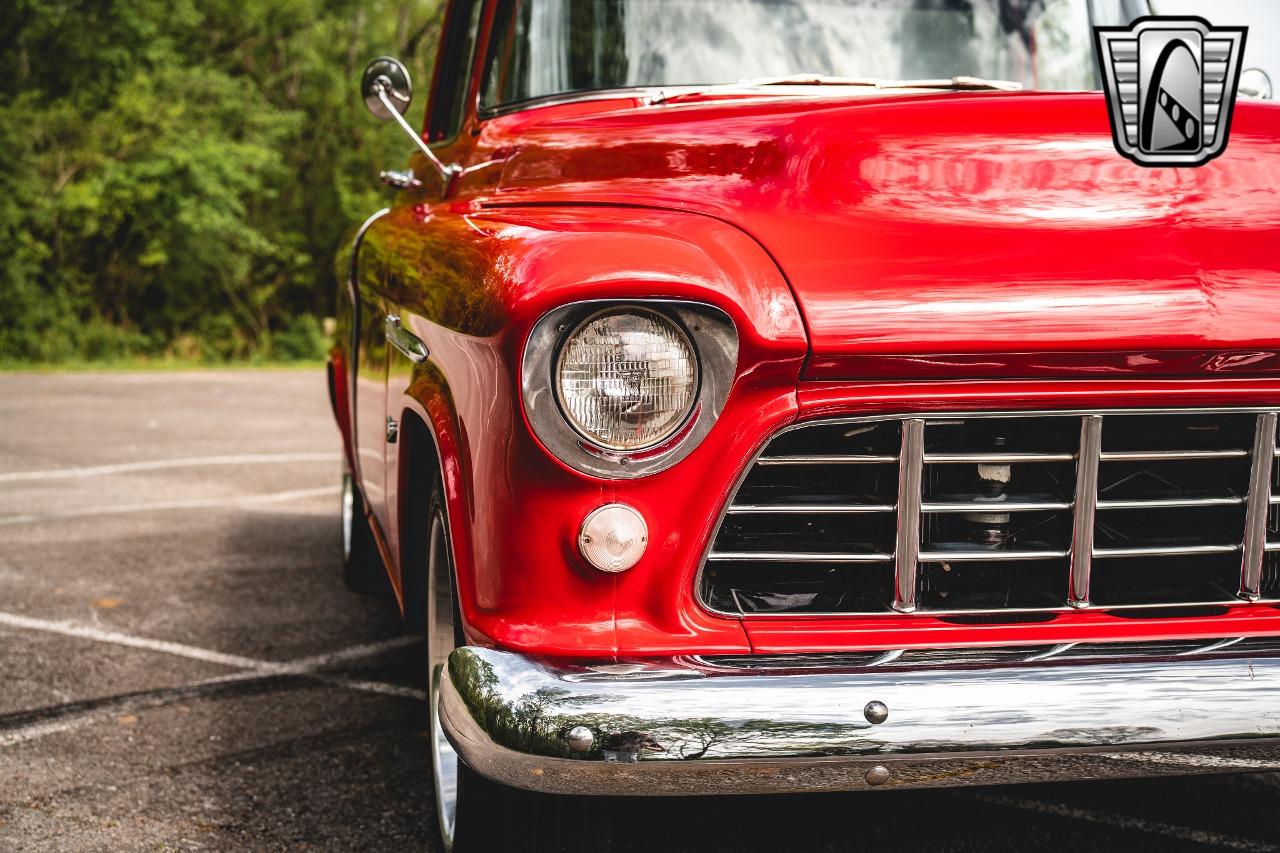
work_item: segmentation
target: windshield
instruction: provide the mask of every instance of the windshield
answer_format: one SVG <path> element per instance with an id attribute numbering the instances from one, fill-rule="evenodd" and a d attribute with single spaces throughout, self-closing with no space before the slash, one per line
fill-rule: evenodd
<path id="1" fill-rule="evenodd" d="M 1029 89 L 1074 90 L 1095 88 L 1087 0 L 504 0 L 495 21 L 481 98 L 482 109 L 572 92 L 635 87 L 699 86 L 797 74 L 902 80 L 971 77 L 1013 81 Z"/>

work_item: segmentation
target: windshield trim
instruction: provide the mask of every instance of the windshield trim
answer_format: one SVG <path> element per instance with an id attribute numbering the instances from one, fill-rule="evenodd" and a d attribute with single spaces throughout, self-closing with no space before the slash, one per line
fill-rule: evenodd
<path id="1" fill-rule="evenodd" d="M 478 105 L 478 116 L 482 121 L 509 114 L 543 107 L 601 100 L 611 100 L 631 98 L 641 100 L 701 91 L 707 87 L 692 85 L 680 86 L 650 86 L 584 89 L 538 96 L 531 98 L 490 106 Z"/>
<path id="2" fill-rule="evenodd" d="M 477 104 L 477 119 L 484 121 L 528 110 L 593 101 L 632 99 L 642 101 L 644 106 L 664 104 L 679 96 L 718 93 L 748 97 L 798 97 L 789 85 L 752 85 L 747 82 L 742 84 L 687 84 L 675 86 L 650 86 L 585 89 L 539 96 L 488 107 Z M 805 88 L 803 96 L 815 99 L 824 97 L 813 90 L 826 88 L 834 98 L 854 92 L 886 94 L 935 94 L 944 92 L 958 94 L 1064 94 L 1100 91 L 1096 89 L 1064 90 L 1031 90 L 1027 89 L 930 87 L 918 85 L 922 81 L 906 81 L 914 85 L 893 88 L 850 86 L 824 86 L 795 84 L 795 88 Z"/>

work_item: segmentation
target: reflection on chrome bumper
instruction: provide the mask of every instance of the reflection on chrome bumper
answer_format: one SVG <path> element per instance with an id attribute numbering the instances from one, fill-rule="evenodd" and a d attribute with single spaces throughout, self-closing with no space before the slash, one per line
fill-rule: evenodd
<path id="1" fill-rule="evenodd" d="M 748 793 L 914 787 L 1280 769 L 1280 644 L 1253 641 L 1205 645 L 1204 654 L 1171 654 L 1167 647 L 1128 647 L 1133 653 L 1053 656 L 1057 650 L 1018 650 L 1016 657 L 959 652 L 951 661 L 934 653 L 927 665 L 895 665 L 892 654 L 866 663 L 839 656 L 797 656 L 764 668 L 753 658 L 707 660 L 687 658 L 603 666 L 561 663 L 475 647 L 459 648 L 449 659 L 449 682 L 442 691 L 442 723 L 462 758 L 475 770 L 506 785 L 558 793 L 637 794 Z"/>

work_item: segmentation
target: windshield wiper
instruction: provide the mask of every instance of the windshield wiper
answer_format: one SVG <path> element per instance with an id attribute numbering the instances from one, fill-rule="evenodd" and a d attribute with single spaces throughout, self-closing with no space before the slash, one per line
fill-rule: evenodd
<path id="1" fill-rule="evenodd" d="M 1019 91 L 1023 89 L 1022 83 L 1013 81 L 999 80 L 991 80 L 969 76 L 959 76 L 946 79 L 932 79 L 887 81 L 881 88 L 925 88 L 949 90 L 984 90 Z"/>
<path id="2" fill-rule="evenodd" d="M 650 104 L 660 104 L 678 97 L 694 96 L 718 92 L 731 92 L 777 86 L 849 86 L 882 89 L 929 89 L 967 91 L 996 90 L 1001 91 L 1020 91 L 1023 84 L 1014 81 L 992 80 L 969 76 L 933 79 L 898 80 L 869 77 L 845 77 L 814 74 L 795 74 L 784 76 L 752 78 L 733 83 L 660 92 L 646 101 Z"/>

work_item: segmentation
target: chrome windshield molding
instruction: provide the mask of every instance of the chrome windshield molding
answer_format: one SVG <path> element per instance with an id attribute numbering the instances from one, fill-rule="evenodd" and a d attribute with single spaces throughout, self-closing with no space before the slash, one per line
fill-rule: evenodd
<path id="1" fill-rule="evenodd" d="M 898 514 L 894 558 L 895 580 L 894 611 L 909 613 L 916 609 L 918 568 L 921 557 L 921 511 L 924 457 L 924 419 L 913 418 L 902 421 L 902 428 L 898 490 Z"/>
<path id="2" fill-rule="evenodd" d="M 665 300 L 629 299 L 623 300 L 592 300 L 567 304 L 547 312 L 534 325 L 525 344 L 521 363 L 522 403 L 527 419 L 538 439 L 553 456 L 582 473 L 610 479 L 633 479 L 665 470 L 686 457 L 710 431 L 722 411 L 737 372 L 738 332 L 728 314 L 706 303 Z M 566 335 L 584 319 L 602 310 L 631 307 L 657 312 L 676 322 L 692 342 L 700 365 L 699 389 L 692 414 L 677 434 L 657 446 L 631 452 L 610 450 L 593 445 L 576 432 L 562 413 L 555 390 L 554 366 Z"/>
<path id="3" fill-rule="evenodd" d="M 1239 595 L 1244 600 L 1252 601 L 1259 599 L 1267 544 L 1266 538 L 1271 498 L 1271 482 L 1276 453 L 1277 427 L 1277 412 L 1266 412 L 1258 415 L 1252 456 L 1245 530 L 1243 541 L 1243 555 Z"/>
<path id="4" fill-rule="evenodd" d="M 443 729 L 463 760 L 476 771 L 503 784 L 552 793 L 625 795 L 747 793 L 922 787 L 1259 769 L 1259 761 L 1280 761 L 1280 655 L 1270 643 L 1239 651 L 1207 639 L 1200 654 L 1188 657 L 1154 643 L 1150 655 L 1126 646 L 1114 660 L 1103 650 L 1039 646 L 1025 649 L 1019 662 L 997 652 L 904 670 L 896 657 L 884 667 L 831 665 L 779 669 L 735 668 L 730 657 L 708 667 L 691 658 L 645 662 L 660 671 L 684 670 L 682 677 L 642 678 L 587 669 L 583 664 L 535 658 L 468 646 L 452 652 L 441 697 Z M 594 745 L 584 753 L 573 752 L 563 734 L 577 725 L 592 730 Z M 876 702 L 886 705 L 888 716 L 879 726 L 847 710 Z M 867 774 L 874 765 L 889 768 L 887 776 Z M 1210 753 L 1223 760 L 1196 761 Z"/>
<path id="5" fill-rule="evenodd" d="M 1071 608 L 1082 609 L 1090 606 L 1090 588 L 1092 559 L 1094 555 L 1094 542 L 1096 511 L 1098 500 L 1098 479 L 1100 467 L 1103 415 L 1092 415 L 1082 418 L 1076 474 L 1072 544 L 1070 550 L 1070 566 L 1068 604 Z"/>
<path id="6" fill-rule="evenodd" d="M 619 100 L 634 99 L 646 104 L 665 97 L 700 90 L 700 86 L 687 86 L 685 87 L 627 87 L 612 89 L 581 90 L 576 92 L 560 93 L 496 105 L 479 105 L 477 110 L 478 118 L 485 120 L 519 112 L 555 106 L 604 100 Z"/>

